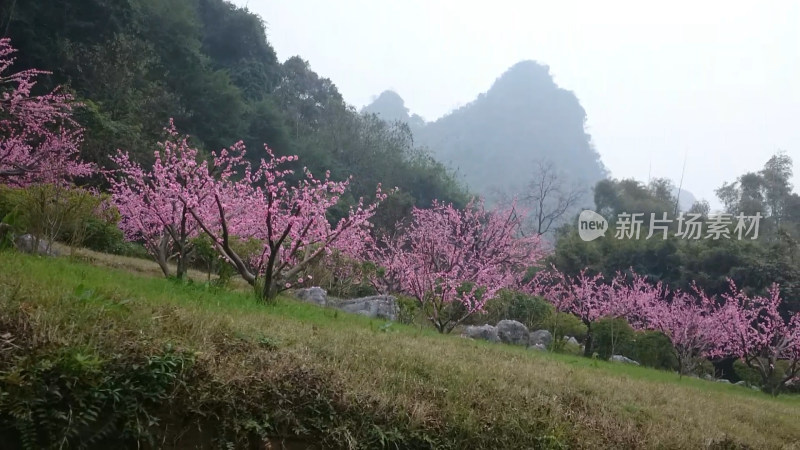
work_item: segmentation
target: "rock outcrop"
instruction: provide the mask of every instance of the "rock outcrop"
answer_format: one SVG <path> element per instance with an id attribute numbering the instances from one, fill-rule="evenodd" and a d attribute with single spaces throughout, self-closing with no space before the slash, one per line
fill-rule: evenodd
<path id="1" fill-rule="evenodd" d="M 393 321 L 397 320 L 398 310 L 395 297 L 387 295 L 378 295 L 347 300 L 342 300 L 335 302 L 329 302 L 329 306 L 333 307 L 346 312 L 359 314 L 374 318 L 379 318 Z"/>
<path id="2" fill-rule="evenodd" d="M 513 320 L 500 320 L 496 326 L 498 336 L 501 342 L 514 345 L 528 346 L 529 338 L 529 331 L 527 327 L 520 322 Z"/>
<path id="3" fill-rule="evenodd" d="M 529 342 L 529 346 L 543 345 L 545 348 L 551 344 L 553 339 L 552 334 L 547 330 L 537 330 L 530 333 Z"/>
<path id="4" fill-rule="evenodd" d="M 492 342 L 500 342 L 497 329 L 496 327 L 491 325 L 486 324 L 481 326 L 473 326 L 471 325 L 466 327 L 462 334 L 462 337 L 485 340 Z"/>

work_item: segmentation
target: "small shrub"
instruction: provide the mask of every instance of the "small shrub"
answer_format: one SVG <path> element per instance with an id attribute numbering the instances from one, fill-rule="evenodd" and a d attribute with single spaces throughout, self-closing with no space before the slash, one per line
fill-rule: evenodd
<path id="1" fill-rule="evenodd" d="M 694 374 L 699 377 L 714 376 L 716 371 L 714 365 L 711 361 L 707 360 L 703 360 L 695 369 Z"/>
<path id="2" fill-rule="evenodd" d="M 399 295 L 396 298 L 398 310 L 398 321 L 404 324 L 413 324 L 418 316 L 420 309 L 417 300 L 411 297 Z"/>
<path id="3" fill-rule="evenodd" d="M 230 263 L 226 261 L 221 261 L 218 267 L 217 272 L 217 278 L 211 282 L 213 286 L 224 289 L 229 287 L 233 277 L 238 274 L 234 266 Z"/>
<path id="4" fill-rule="evenodd" d="M 602 318 L 592 324 L 592 351 L 597 352 L 600 358 L 607 359 L 615 354 L 619 354 L 629 356 L 633 353 L 633 347 L 635 332 L 625 319 L 619 318 Z"/>
<path id="5" fill-rule="evenodd" d="M 743 380 L 747 383 L 751 385 L 759 386 L 762 384 L 762 380 L 758 370 L 752 368 L 742 361 L 737 359 L 733 364 L 734 373 L 736 378 Z"/>
<path id="6" fill-rule="evenodd" d="M 542 323 L 542 328 L 550 331 L 554 338 L 550 348 L 555 351 L 564 351 L 565 342 L 563 339 L 564 336 L 571 336 L 580 342 L 585 339 L 587 332 L 587 327 L 579 318 L 571 314 L 562 312 L 555 312 Z"/>
<path id="7" fill-rule="evenodd" d="M 764 382 L 758 370 L 750 367 L 743 360 L 736 360 L 733 365 L 735 377 L 745 381 L 747 384 L 764 388 Z M 783 360 L 778 360 L 775 364 L 775 370 L 772 377 L 767 382 L 766 390 L 780 384 L 789 369 L 789 361 Z M 800 393 L 800 383 L 789 383 L 782 388 L 779 392 L 786 393 Z"/>
<path id="8" fill-rule="evenodd" d="M 112 223 L 92 217 L 86 220 L 86 231 L 84 239 L 80 244 L 89 249 L 101 252 L 110 253 L 118 253 L 124 249 L 126 242 L 123 234 L 116 222 Z"/>
<path id="9" fill-rule="evenodd" d="M 493 323 L 506 319 L 519 321 L 525 325 L 531 330 L 536 330 L 544 328 L 546 322 L 554 313 L 554 308 L 548 302 L 541 298 L 530 296 L 520 292 L 506 289 L 501 291 L 498 296 L 488 301 L 486 305 L 486 313 L 474 316 L 473 324 L 477 324 L 478 322 Z"/>
<path id="10" fill-rule="evenodd" d="M 21 188 L 0 187 L 0 219 L 14 216 L 14 230 L 16 234 L 29 233 L 46 242 L 61 241 L 73 246 L 83 246 L 94 250 L 113 253 L 124 244 L 123 234 L 117 227 L 119 213 L 110 203 L 107 195 L 99 194 L 87 189 L 46 184 L 39 184 Z"/>
<path id="11" fill-rule="evenodd" d="M 574 355 L 578 356 L 583 355 L 583 349 L 581 345 L 572 343 L 562 339 L 554 340 L 552 344 L 551 343 L 551 348 L 560 353 Z M 555 342 L 558 341 L 558 343 Z"/>
<path id="12" fill-rule="evenodd" d="M 654 331 L 646 331 L 642 332 L 636 332 L 633 341 L 629 356 L 643 365 L 654 368 L 673 371 L 678 370 L 678 361 L 669 338 L 662 333 Z"/>
<path id="13" fill-rule="evenodd" d="M 376 289 L 370 282 L 369 277 L 377 269 L 373 263 L 356 260 L 345 256 L 337 251 L 319 258 L 305 269 L 305 273 L 312 276 L 314 285 L 324 288 L 330 296 L 341 298 L 352 298 L 373 295 L 377 293 Z"/>
<path id="14" fill-rule="evenodd" d="M 183 373 L 193 364 L 193 357 L 169 351 L 157 355 L 116 357 L 105 360 L 89 351 L 76 348 L 59 348 L 54 350 L 33 352 L 0 375 L 0 411 L 6 411 L 0 417 L 0 427 L 11 431 L 9 438 L 15 442 L 14 448 L 35 449 L 92 447 L 97 448 L 113 448 L 128 447 L 140 442 L 155 445 L 152 433 L 160 409 L 177 393 L 176 388 L 184 384 Z"/>
<path id="15" fill-rule="evenodd" d="M 191 240 L 191 246 L 193 250 L 191 256 L 191 264 L 194 268 L 205 271 L 207 275 L 207 280 L 211 282 L 211 276 L 216 270 L 219 259 L 219 254 L 215 248 L 212 241 L 207 235 L 204 234 Z"/>

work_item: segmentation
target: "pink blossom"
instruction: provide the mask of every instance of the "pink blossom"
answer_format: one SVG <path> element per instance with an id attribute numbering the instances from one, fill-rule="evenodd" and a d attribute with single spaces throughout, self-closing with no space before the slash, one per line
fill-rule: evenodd
<path id="1" fill-rule="evenodd" d="M 429 209 L 415 208 L 412 213 L 414 219 L 406 226 L 397 225 L 401 232 L 394 236 L 385 238 L 371 252 L 370 257 L 386 270 L 381 277 L 375 277 L 375 283 L 385 291 L 398 290 L 414 297 L 424 306 L 430 306 L 430 319 L 440 332 L 448 332 L 470 315 L 483 309 L 487 301 L 495 296 L 500 289 L 516 285 L 529 267 L 537 264 L 545 252 L 538 236 L 521 237 L 517 235 L 521 216 L 513 208 L 506 210 L 486 211 L 482 202 L 472 201 L 462 210 L 437 202 Z M 444 307 L 455 301 L 461 303 L 465 312 L 459 317 L 450 317 L 444 313 Z"/>
<path id="2" fill-rule="evenodd" d="M 92 174 L 95 170 L 94 165 L 79 160 L 79 147 L 81 143 L 83 130 L 72 117 L 74 107 L 78 105 L 72 96 L 57 88 L 48 94 L 36 96 L 30 94 L 36 84 L 36 77 L 50 73 L 34 69 L 8 73 L 15 60 L 12 56 L 15 51 L 8 38 L 2 38 L 0 45 L 0 181 L 13 185 L 24 186 L 36 182 L 54 183 Z"/>

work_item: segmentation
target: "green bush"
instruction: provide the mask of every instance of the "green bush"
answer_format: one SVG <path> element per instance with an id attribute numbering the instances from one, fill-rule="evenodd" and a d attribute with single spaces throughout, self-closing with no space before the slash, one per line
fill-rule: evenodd
<path id="1" fill-rule="evenodd" d="M 119 213 L 111 204 L 108 195 L 95 193 L 83 188 L 42 184 L 20 188 L 0 187 L 0 219 L 8 218 L 13 215 L 15 224 L 12 230 L 14 234 L 30 233 L 44 240 L 54 240 L 103 252 L 120 254 L 137 253 L 125 240 L 123 234 L 118 227 Z"/>
<path id="2" fill-rule="evenodd" d="M 397 295 L 396 299 L 398 310 L 398 321 L 404 324 L 411 324 L 415 323 L 420 311 L 418 301 L 414 298 L 401 295 Z"/>
<path id="3" fill-rule="evenodd" d="M 10 186 L 0 185 L 0 218 L 12 212 L 19 205 L 22 189 L 9 187 Z"/>
<path id="4" fill-rule="evenodd" d="M 191 256 L 190 266 L 196 269 L 206 272 L 208 280 L 210 283 L 211 275 L 215 273 L 220 260 L 219 254 L 210 238 L 205 234 L 201 235 L 190 240 L 190 244 L 192 249 Z"/>
<path id="5" fill-rule="evenodd" d="M 175 353 L 169 349 L 163 353 L 153 355 L 119 356 L 105 360 L 90 351 L 74 348 L 61 348 L 53 350 L 39 350 L 19 359 L 14 366 L 0 375 L 0 422 L 0 426 L 9 432 L 5 437 L 13 448 L 36 449 L 88 447 L 101 448 L 127 448 L 139 442 L 157 446 L 152 434 L 157 415 L 176 395 L 180 386 L 185 385 L 185 374 L 193 363 L 192 355 Z"/>
<path id="6" fill-rule="evenodd" d="M 587 327 L 579 318 L 571 314 L 563 312 L 556 312 L 542 322 L 542 328 L 551 332 L 553 336 L 553 342 L 550 349 L 557 351 L 563 351 L 565 343 L 563 336 L 571 336 L 580 342 L 585 339 L 587 332 Z"/>
<path id="7" fill-rule="evenodd" d="M 583 355 L 583 349 L 581 344 L 574 344 L 562 339 L 560 340 L 554 340 L 550 348 L 559 353 L 581 356 Z"/>
<path id="8" fill-rule="evenodd" d="M 764 388 L 764 383 L 758 370 L 750 367 L 746 363 L 741 360 L 736 360 L 733 365 L 735 376 L 751 385 L 758 386 Z M 775 370 L 772 377 L 768 381 L 768 386 L 775 386 L 782 381 L 789 369 L 789 361 L 784 360 L 780 360 L 775 363 Z M 786 393 L 800 393 L 800 384 L 793 383 L 784 386 L 781 392 Z"/>
<path id="9" fill-rule="evenodd" d="M 377 269 L 374 264 L 353 259 L 334 251 L 330 254 L 323 254 L 304 269 L 304 274 L 312 276 L 313 284 L 321 287 L 327 291 L 330 296 L 341 298 L 351 298 L 367 296 L 376 294 L 376 290 L 369 281 L 369 276 Z"/>
<path id="10" fill-rule="evenodd" d="M 482 323 L 496 323 L 501 320 L 507 319 L 519 321 L 525 325 L 531 330 L 536 330 L 544 328 L 546 322 L 554 314 L 554 307 L 542 298 L 530 296 L 514 290 L 505 289 L 500 291 L 496 297 L 488 301 L 485 308 L 486 312 L 484 314 L 476 315 L 473 320 L 473 324 Z"/>
<path id="11" fill-rule="evenodd" d="M 628 356 L 646 366 L 658 369 L 674 371 L 678 369 L 678 361 L 673 349 L 671 342 L 667 336 L 662 333 L 654 331 L 645 331 L 643 332 L 636 332 L 633 340 L 632 347 Z"/>
<path id="12" fill-rule="evenodd" d="M 743 380 L 747 383 L 751 385 L 760 386 L 762 385 L 762 379 L 758 371 L 748 366 L 746 363 L 741 360 L 737 359 L 733 364 L 734 373 L 736 378 Z"/>
<path id="13" fill-rule="evenodd" d="M 14 188 L 0 185 L 0 249 L 9 248 L 13 248 L 15 235 L 24 233 L 23 220 L 21 216 L 19 205 L 22 197 L 22 190 L 18 188 Z"/>
<path id="14" fill-rule="evenodd" d="M 633 353 L 635 332 L 625 319 L 621 318 L 602 318 L 592 324 L 592 352 L 598 353 L 599 357 L 606 360 L 615 354 L 620 354 L 625 356 L 629 356 Z"/>
<path id="15" fill-rule="evenodd" d="M 116 223 L 98 219 L 94 217 L 90 217 L 85 221 L 86 231 L 83 241 L 79 245 L 92 250 L 108 253 L 119 253 L 124 250 L 126 241 L 122 232 Z"/>

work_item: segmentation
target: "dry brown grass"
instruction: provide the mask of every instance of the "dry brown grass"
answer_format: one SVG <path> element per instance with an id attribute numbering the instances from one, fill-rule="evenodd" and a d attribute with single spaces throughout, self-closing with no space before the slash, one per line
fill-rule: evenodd
<path id="1" fill-rule="evenodd" d="M 301 368 L 320 374 L 345 403 L 377 417 L 392 417 L 400 430 L 419 430 L 451 443 L 456 448 L 517 448 L 566 446 L 570 448 L 738 448 L 739 444 L 754 448 L 800 449 L 800 398 L 786 396 L 775 398 L 745 388 L 689 378 L 645 368 L 618 365 L 584 358 L 537 352 L 440 335 L 425 329 L 395 325 L 383 328 L 384 323 L 283 299 L 276 307 L 259 306 L 248 294 L 210 291 L 137 275 L 65 261 L 0 254 L 0 299 L 31 309 L 29 316 L 43 337 L 70 344 L 119 347 L 121 339 L 165 342 L 200 351 L 200 360 L 218 379 L 230 384 L 258 378 L 250 370 L 281 372 Z M 146 264 L 114 257 L 112 266 L 141 274 L 153 274 Z M 68 294 L 79 285 L 93 290 L 93 300 L 78 304 Z M 269 354 L 273 365 L 251 366 L 261 353 Z M 93 264 L 101 265 L 99 254 Z"/>

